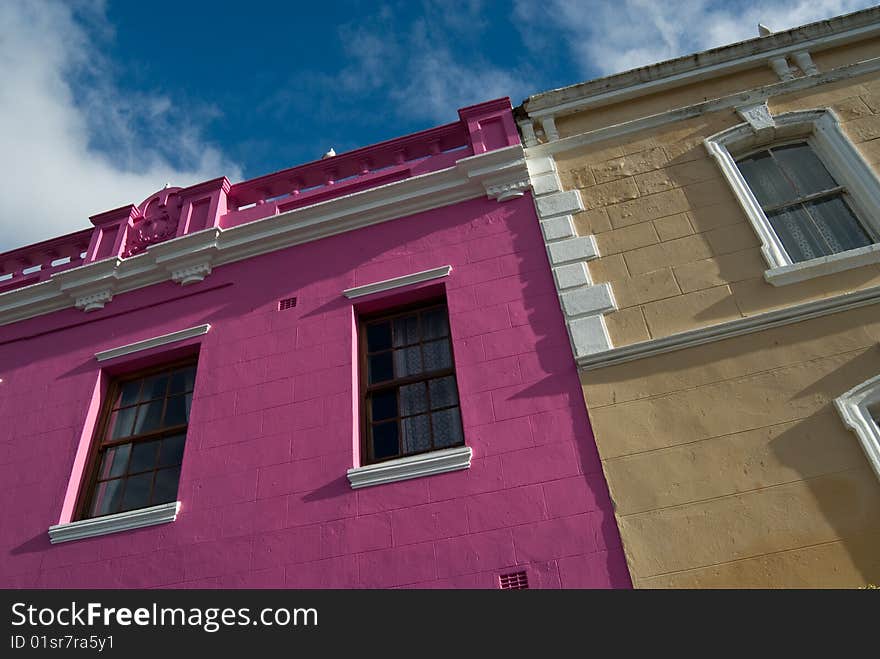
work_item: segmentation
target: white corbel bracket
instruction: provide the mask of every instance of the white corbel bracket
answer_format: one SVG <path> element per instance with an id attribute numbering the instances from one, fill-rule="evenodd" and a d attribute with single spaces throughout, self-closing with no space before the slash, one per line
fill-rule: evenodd
<path id="1" fill-rule="evenodd" d="M 785 56 L 781 56 L 770 60 L 769 64 L 771 68 L 782 81 L 789 81 L 794 79 L 794 74 Z"/>
<path id="2" fill-rule="evenodd" d="M 111 301 L 116 290 L 117 282 L 117 269 L 121 261 L 117 258 L 109 258 L 56 274 L 51 278 L 58 283 L 60 291 L 68 296 L 73 302 L 75 307 L 85 312 L 97 311 L 104 308 L 107 303 Z"/>
<path id="3" fill-rule="evenodd" d="M 531 185 L 527 177 L 522 179 L 514 181 L 495 183 L 485 182 L 484 187 L 488 196 L 499 202 L 502 202 L 523 196 Z"/>
<path id="4" fill-rule="evenodd" d="M 217 253 L 217 240 L 221 232 L 219 228 L 212 231 L 204 231 L 184 236 L 149 247 L 148 251 L 152 256 L 156 264 L 163 266 L 171 276 L 172 280 L 182 286 L 193 284 L 203 281 L 212 271 L 213 262 Z"/>
<path id="5" fill-rule="evenodd" d="M 105 305 L 112 300 L 113 293 L 110 287 L 87 294 L 79 295 L 74 298 L 75 307 L 85 312 L 89 312 L 103 309 Z"/>

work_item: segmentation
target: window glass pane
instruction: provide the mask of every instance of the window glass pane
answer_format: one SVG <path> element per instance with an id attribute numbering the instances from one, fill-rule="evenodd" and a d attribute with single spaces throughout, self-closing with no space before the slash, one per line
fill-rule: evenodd
<path id="1" fill-rule="evenodd" d="M 194 365 L 177 371 L 172 375 L 169 392 L 170 394 L 189 392 L 193 390 L 196 370 Z"/>
<path id="2" fill-rule="evenodd" d="M 418 374 L 422 372 L 421 348 L 417 345 L 412 347 L 399 349 L 394 351 L 394 356 L 395 378 L 401 378 Z"/>
<path id="3" fill-rule="evenodd" d="M 818 232 L 827 244 L 829 253 L 836 253 L 872 244 L 871 240 L 840 194 L 833 197 L 820 199 L 806 204 L 806 209 L 816 225 Z"/>
<path id="4" fill-rule="evenodd" d="M 164 399 L 160 398 L 138 406 L 138 411 L 133 434 L 138 435 L 158 429 L 161 424 L 164 403 Z"/>
<path id="5" fill-rule="evenodd" d="M 368 379 L 370 384 L 381 382 L 393 379 L 392 353 L 388 352 L 369 357 L 368 362 Z"/>
<path id="6" fill-rule="evenodd" d="M 421 318 L 422 326 L 422 336 L 423 340 L 432 339 L 443 337 L 449 335 L 449 330 L 446 308 L 436 308 L 423 313 Z"/>
<path id="7" fill-rule="evenodd" d="M 755 197 L 762 206 L 770 206 L 797 199 L 797 192 L 767 151 L 763 151 L 738 161 L 737 165 Z"/>
<path id="8" fill-rule="evenodd" d="M 164 466 L 181 464 L 185 445 L 185 435 L 181 434 L 168 437 L 162 440 L 160 451 L 159 465 Z"/>
<path id="9" fill-rule="evenodd" d="M 147 401 L 156 398 L 160 398 L 165 396 L 167 390 L 169 378 L 167 374 L 161 374 L 145 379 L 140 393 L 139 400 L 141 402 Z"/>
<path id="10" fill-rule="evenodd" d="M 390 391 L 372 394 L 371 403 L 372 421 L 378 421 L 398 417 L 397 396 L 397 392 L 393 389 Z"/>
<path id="11" fill-rule="evenodd" d="M 433 426 L 435 448 L 443 448 L 458 445 L 463 443 L 463 437 L 459 409 L 457 408 L 450 409 L 436 412 L 431 415 Z"/>
<path id="12" fill-rule="evenodd" d="M 186 401 L 189 395 L 183 395 L 179 396 L 173 396 L 167 399 L 165 414 L 163 425 L 167 427 L 171 427 L 184 424 L 188 422 L 187 408 Z"/>
<path id="13" fill-rule="evenodd" d="M 837 183 L 811 148 L 805 143 L 801 143 L 772 148 L 772 150 L 779 163 L 794 182 L 801 197 L 837 187 Z"/>
<path id="14" fill-rule="evenodd" d="M 163 469 L 156 472 L 156 477 L 153 495 L 151 505 L 156 505 L 171 502 L 176 500 L 178 487 L 180 468 L 175 467 L 168 469 Z"/>
<path id="15" fill-rule="evenodd" d="M 149 472 L 144 474 L 128 477 L 126 480 L 121 510 L 124 511 L 148 506 L 150 502 L 150 494 L 153 478 L 153 472 Z"/>
<path id="16" fill-rule="evenodd" d="M 400 413 L 402 416 L 415 414 L 427 411 L 428 408 L 426 387 L 423 382 L 413 384 L 404 386 L 400 388 Z"/>
<path id="17" fill-rule="evenodd" d="M 115 407 L 122 407 L 131 405 L 137 402 L 141 384 L 142 381 L 139 379 L 125 383 L 121 386 L 119 396 Z"/>
<path id="18" fill-rule="evenodd" d="M 108 426 L 111 430 L 108 439 L 117 439 L 131 435 L 134 419 L 137 411 L 137 407 L 128 407 L 112 413 Z"/>
<path id="19" fill-rule="evenodd" d="M 424 364 L 424 368 L 425 372 L 446 369 L 452 367 L 452 359 L 448 339 L 423 344 Z"/>
<path id="20" fill-rule="evenodd" d="M 99 483 L 96 487 L 90 514 L 92 516 L 97 516 L 117 512 L 121 499 L 123 478 Z"/>
<path id="21" fill-rule="evenodd" d="M 431 449 L 431 435 L 430 424 L 428 415 L 421 415 L 413 417 L 409 417 L 402 419 L 403 436 L 403 450 L 404 454 L 409 454 L 426 451 Z"/>
<path id="22" fill-rule="evenodd" d="M 393 324 L 393 346 L 398 347 L 418 343 L 419 339 L 418 332 L 418 315 L 412 315 L 394 319 Z"/>
<path id="23" fill-rule="evenodd" d="M 826 255 L 825 244 L 809 217 L 800 204 L 767 214 L 768 219 L 774 231 L 782 243 L 786 251 L 793 262 L 798 262 Z"/>
<path id="24" fill-rule="evenodd" d="M 120 446 L 108 449 L 103 454 L 102 462 L 98 477 L 99 481 L 120 476 L 126 472 L 131 446 L 131 444 L 125 444 Z"/>
<path id="25" fill-rule="evenodd" d="M 368 352 L 373 352 L 387 349 L 391 347 L 391 334 L 389 321 L 384 323 L 372 324 L 367 326 L 367 346 Z"/>
<path id="26" fill-rule="evenodd" d="M 131 460 L 128 472 L 135 473 L 152 469 L 156 466 L 158 452 L 160 441 L 152 441 L 150 442 L 140 443 L 133 445 Z"/>
<path id="27" fill-rule="evenodd" d="M 431 405 L 432 409 L 447 407 L 458 404 L 458 400 L 456 383 L 453 376 L 449 376 L 429 381 L 429 386 Z"/>
<path id="28" fill-rule="evenodd" d="M 396 421 L 372 426 L 373 454 L 375 460 L 379 460 L 396 456 L 399 452 L 398 437 L 398 425 Z"/>

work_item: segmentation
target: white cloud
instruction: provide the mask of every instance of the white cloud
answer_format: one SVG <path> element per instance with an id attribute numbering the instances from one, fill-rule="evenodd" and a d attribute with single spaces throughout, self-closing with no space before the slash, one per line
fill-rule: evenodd
<path id="1" fill-rule="evenodd" d="M 186 185 L 222 175 L 239 178 L 242 170 L 201 138 L 198 122 L 210 117 L 210 107 L 195 111 L 197 119 L 191 120 L 193 108 L 177 108 L 172 100 L 158 93 L 123 94 L 114 84 L 113 65 L 102 57 L 95 39 L 113 32 L 104 19 L 102 2 L 75 5 L 78 15 L 70 5 L 29 0 L 3 0 L 0 4 L 0 69 L 3 73 L 0 98 L 0 252 L 90 226 L 88 216 L 129 203 L 137 203 L 167 183 Z"/>
<path id="2" fill-rule="evenodd" d="M 485 13 L 487 9 L 477 0 L 458 2 L 422 2 L 420 17 L 406 21 L 388 7 L 381 8 L 374 16 L 340 27 L 339 37 L 350 63 L 334 76 L 324 79 L 326 89 L 355 94 L 381 93 L 389 99 L 384 108 L 406 118 L 440 123 L 453 122 L 457 108 L 508 95 L 514 103 L 534 89 L 535 75 L 515 65 L 517 52 L 511 48 L 503 64 L 497 65 L 487 60 L 480 51 L 483 33 L 491 27 Z"/>
<path id="3" fill-rule="evenodd" d="M 540 31 L 541 25 L 564 41 L 585 78 L 618 72 L 755 37 L 759 21 L 777 32 L 873 5 L 868 0 L 776 0 L 733 2 L 702 0 L 670 0 L 660 3 L 653 0 L 619 0 L 612 2 L 585 2 L 581 0 L 517 0 L 515 13 L 523 25 L 538 25 L 530 30 Z M 524 41 L 533 49 L 547 48 L 547 38 L 523 32 Z"/>

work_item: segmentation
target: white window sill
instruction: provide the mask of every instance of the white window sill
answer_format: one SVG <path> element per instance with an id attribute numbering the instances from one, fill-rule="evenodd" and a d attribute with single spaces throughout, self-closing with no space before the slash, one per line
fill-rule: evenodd
<path id="1" fill-rule="evenodd" d="M 766 270 L 764 276 L 766 281 L 775 286 L 780 286 L 794 283 L 867 265 L 880 263 L 880 242 L 867 246 L 793 264 L 775 267 Z"/>
<path id="2" fill-rule="evenodd" d="M 444 473 L 469 468 L 471 463 L 472 449 L 466 446 L 461 446 L 397 459 L 370 465 L 349 469 L 347 473 L 352 489 L 400 481 L 408 479 Z"/>
<path id="3" fill-rule="evenodd" d="M 48 531 L 51 543 L 55 544 L 113 533 L 145 527 L 174 521 L 180 509 L 181 503 L 177 501 L 155 506 L 110 515 L 50 526 Z"/>

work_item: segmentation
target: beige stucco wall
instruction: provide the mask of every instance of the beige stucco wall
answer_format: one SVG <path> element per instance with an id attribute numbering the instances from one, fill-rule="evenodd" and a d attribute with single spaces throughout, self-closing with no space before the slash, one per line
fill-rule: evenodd
<path id="1" fill-rule="evenodd" d="M 873 305 L 734 338 L 581 372 L 583 391 L 605 471 L 634 584 L 639 587 L 857 587 L 880 582 L 880 485 L 855 435 L 844 427 L 831 401 L 836 397 L 880 372 L 880 306 Z M 580 190 L 587 210 L 574 217 L 579 235 L 595 234 L 601 257 L 588 263 L 593 282 L 610 282 L 619 308 L 605 317 L 614 346 L 629 345 L 880 284 L 880 266 L 872 265 L 777 288 L 763 281 L 765 265 L 755 233 L 702 143 L 705 137 L 743 121 L 731 109 L 555 154 L 563 187 Z M 874 74 L 769 99 L 772 113 L 829 106 L 842 118 L 844 130 L 870 164 L 880 167 L 880 77 Z M 764 84 L 765 70 L 755 70 L 702 87 L 696 86 L 678 100 L 656 94 L 617 116 L 632 118 L 721 94 Z M 557 122 L 563 136 L 594 129 L 613 119 L 610 107 Z M 863 59 L 876 43 L 813 56 L 822 70 Z"/>
<path id="2" fill-rule="evenodd" d="M 880 313 L 875 305 L 771 330 L 582 373 L 585 397 L 635 586 L 642 587 L 798 587 L 857 587 L 880 582 L 880 482 L 871 470 L 855 435 L 844 427 L 831 401 L 855 385 L 880 373 Z"/>
<path id="3" fill-rule="evenodd" d="M 732 109 L 556 154 L 556 163 L 564 188 L 580 190 L 586 210 L 573 218 L 580 235 L 595 234 L 601 257 L 588 264 L 594 282 L 611 282 L 619 310 L 605 316 L 613 345 L 619 346 L 661 337 L 823 297 L 880 284 L 880 267 L 873 265 L 782 287 L 769 286 L 762 277 L 766 266 L 760 252 L 760 242 L 718 168 L 703 146 L 703 138 L 742 122 Z M 774 113 L 806 108 L 831 107 L 839 114 L 846 133 L 873 164 L 880 162 L 880 81 L 876 77 L 846 81 L 771 99 L 769 105 Z"/>

